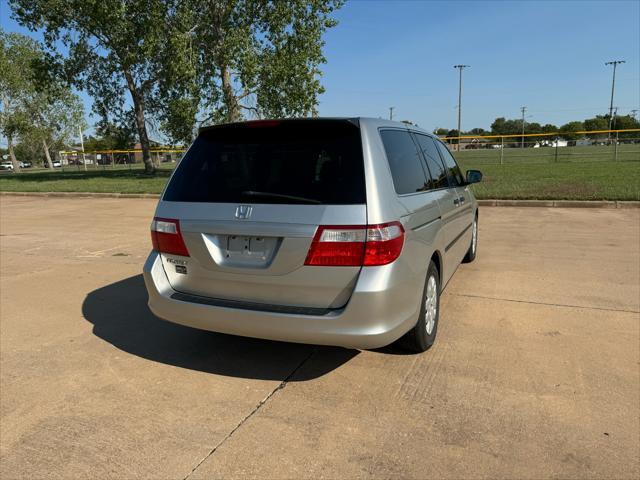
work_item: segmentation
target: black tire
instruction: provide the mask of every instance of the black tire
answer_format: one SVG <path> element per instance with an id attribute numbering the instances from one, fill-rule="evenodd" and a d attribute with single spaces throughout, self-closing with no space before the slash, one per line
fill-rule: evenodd
<path id="1" fill-rule="evenodd" d="M 398 341 L 399 346 L 410 351 L 420 353 L 426 351 L 434 344 L 437 332 L 439 316 L 440 286 L 440 280 L 438 271 L 434 262 L 430 261 L 424 288 L 421 298 L 421 303 L 420 312 L 415 326 Z M 435 282 L 435 318 L 430 332 L 428 332 L 427 325 L 426 311 L 427 297 L 429 282 L 432 277 Z"/>
<path id="2" fill-rule="evenodd" d="M 471 226 L 472 230 L 472 238 L 471 243 L 467 252 L 465 256 L 462 261 L 464 263 L 470 263 L 474 261 L 476 257 L 477 251 L 477 245 L 478 233 L 477 228 L 478 222 L 478 218 L 477 213 Z M 474 235 L 474 230 L 475 232 L 475 238 Z"/>

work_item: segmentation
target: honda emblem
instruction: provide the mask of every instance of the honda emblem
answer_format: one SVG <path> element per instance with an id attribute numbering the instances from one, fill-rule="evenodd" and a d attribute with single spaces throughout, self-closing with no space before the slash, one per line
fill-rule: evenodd
<path id="1" fill-rule="evenodd" d="M 235 214 L 235 218 L 238 219 L 247 219 L 251 216 L 252 212 L 252 206 L 248 205 L 239 205 L 236 209 Z"/>

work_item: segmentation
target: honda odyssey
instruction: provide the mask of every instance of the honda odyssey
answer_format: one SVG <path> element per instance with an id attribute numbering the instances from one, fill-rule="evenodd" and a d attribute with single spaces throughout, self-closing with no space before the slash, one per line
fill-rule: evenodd
<path id="1" fill-rule="evenodd" d="M 460 263 L 475 260 L 477 245 L 478 205 L 468 185 L 481 180 L 481 172 L 469 169 L 464 176 L 447 146 L 434 136 L 418 128 L 401 123 L 369 118 L 329 119 L 304 119 L 251 121 L 203 128 L 173 173 L 158 204 L 151 227 L 153 249 L 144 266 L 144 277 L 149 296 L 149 307 L 155 315 L 169 321 L 206 330 L 259 338 L 367 349 L 381 347 L 400 339 L 403 346 L 414 351 L 426 351 L 434 342 L 438 326 L 440 294 Z"/>

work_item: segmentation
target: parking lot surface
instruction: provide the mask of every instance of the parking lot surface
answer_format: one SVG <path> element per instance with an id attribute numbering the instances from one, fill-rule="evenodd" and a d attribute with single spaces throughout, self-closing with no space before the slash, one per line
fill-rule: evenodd
<path id="1" fill-rule="evenodd" d="M 246 339 L 190 329 L 157 320 L 147 309 L 141 267 L 150 247 L 149 226 L 156 201 L 137 199 L 70 199 L 0 196 L 0 478 L 352 478 L 375 477 L 432 478 L 638 478 L 640 474 L 640 209 L 612 210 L 541 208 L 480 208 L 479 255 L 475 263 L 461 266 L 443 295 L 438 340 L 426 354 L 410 355 L 389 347 L 378 351 L 358 351 Z"/>

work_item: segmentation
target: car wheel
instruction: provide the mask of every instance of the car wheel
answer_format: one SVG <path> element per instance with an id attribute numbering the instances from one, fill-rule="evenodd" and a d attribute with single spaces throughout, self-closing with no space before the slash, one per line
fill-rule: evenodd
<path id="1" fill-rule="evenodd" d="M 439 316 L 440 282 L 438 271 L 435 263 L 431 261 L 429 266 L 421 300 L 421 304 L 419 316 L 416 325 L 398 341 L 401 347 L 413 352 L 423 352 L 429 349 L 434 343 L 436 336 Z"/>
<path id="2" fill-rule="evenodd" d="M 463 263 L 469 263 L 474 261 L 476 257 L 477 250 L 478 232 L 478 216 L 476 215 L 472 224 L 472 236 L 471 243 L 467 252 L 463 259 Z"/>

